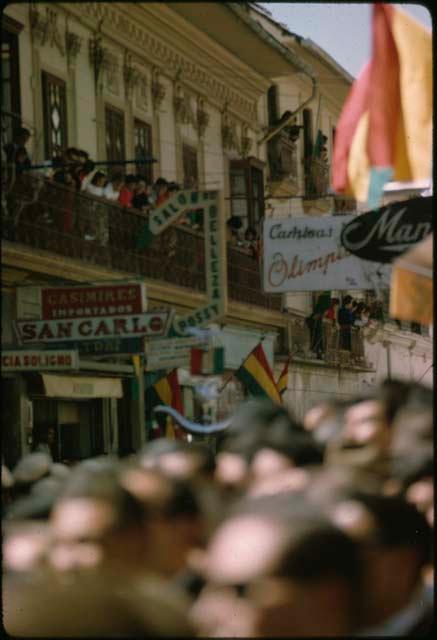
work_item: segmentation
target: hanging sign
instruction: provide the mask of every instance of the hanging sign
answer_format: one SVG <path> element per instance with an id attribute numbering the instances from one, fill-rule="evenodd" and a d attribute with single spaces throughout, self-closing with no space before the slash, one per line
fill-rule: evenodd
<path id="1" fill-rule="evenodd" d="M 17 321 L 15 324 L 18 336 L 22 343 L 46 343 L 64 341 L 84 341 L 118 337 L 123 338 L 145 336 L 160 336 L 166 333 L 170 315 L 169 311 L 157 311 L 152 313 L 103 318 L 74 319 L 66 320 Z"/>
<path id="2" fill-rule="evenodd" d="M 176 316 L 173 321 L 171 331 L 172 336 L 186 336 L 186 330 L 191 327 L 202 327 L 221 318 L 226 314 L 227 302 L 226 269 L 226 250 L 224 229 L 220 222 L 220 199 L 217 191 L 204 191 L 188 190 L 178 192 L 163 204 L 151 213 L 138 239 L 137 248 L 141 250 L 148 246 L 153 240 L 181 216 L 185 211 L 202 208 L 204 221 L 207 303 L 185 316 Z"/>
<path id="3" fill-rule="evenodd" d="M 121 284 L 112 284 L 85 286 L 53 287 L 41 288 L 42 319 L 55 319 L 108 316 L 117 316 L 143 313 L 147 310 L 145 283 L 123 283 Z"/>
<path id="4" fill-rule="evenodd" d="M 341 245 L 340 239 L 342 228 L 352 220 L 356 220 L 356 216 L 347 215 L 343 216 L 324 216 L 312 218 L 265 219 L 263 227 L 263 290 L 269 293 L 283 293 L 297 291 L 368 289 L 378 287 L 387 289 L 390 285 L 390 267 L 362 260 L 354 256 Z"/>
<path id="5" fill-rule="evenodd" d="M 172 369 L 176 367 L 188 367 L 190 364 L 190 355 L 192 347 L 202 345 L 201 339 L 194 337 L 185 338 L 183 337 L 170 338 L 160 339 L 147 342 L 145 347 L 146 359 L 146 367 L 147 371 L 151 371 L 165 369 Z"/>
<path id="6" fill-rule="evenodd" d="M 79 369 L 79 363 L 78 352 L 73 350 L 44 350 L 36 351 L 14 350 L 4 350 L 1 355 L 1 362 L 3 371 L 7 372 L 12 371 L 50 371 L 73 370 Z"/>
<path id="7" fill-rule="evenodd" d="M 383 263 L 389 263 L 415 244 L 424 239 L 432 230 L 432 196 L 412 198 L 406 201 L 392 203 L 386 206 L 355 217 L 343 229 L 341 235 L 341 243 L 346 250 L 363 259 Z"/>
<path id="8" fill-rule="evenodd" d="M 80 355 L 100 355 L 123 354 L 139 354 L 144 353 L 144 337 L 135 338 L 111 338 L 82 341 L 62 342 L 50 343 L 50 347 L 54 349 L 60 349 L 71 348 L 77 350 Z"/>

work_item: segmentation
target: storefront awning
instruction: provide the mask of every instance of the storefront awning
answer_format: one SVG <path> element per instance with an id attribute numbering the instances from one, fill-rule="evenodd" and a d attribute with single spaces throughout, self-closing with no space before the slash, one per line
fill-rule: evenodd
<path id="1" fill-rule="evenodd" d="M 428 325 L 433 324 L 433 234 L 431 234 L 421 242 L 393 263 L 390 303 L 390 315 L 396 319 Z"/>
<path id="2" fill-rule="evenodd" d="M 115 378 L 92 377 L 78 376 L 67 376 L 47 374 L 42 374 L 45 393 L 46 397 L 55 397 L 85 399 L 88 398 L 121 398 L 123 395 L 121 379 Z"/>

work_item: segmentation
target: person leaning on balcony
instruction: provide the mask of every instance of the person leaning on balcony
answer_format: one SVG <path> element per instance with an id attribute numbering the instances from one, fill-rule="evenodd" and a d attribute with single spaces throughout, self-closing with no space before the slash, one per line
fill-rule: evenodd
<path id="1" fill-rule="evenodd" d="M 132 201 L 135 194 L 135 190 L 138 182 L 138 178 L 132 174 L 126 176 L 124 184 L 120 190 L 118 201 L 121 206 L 127 208 L 132 208 Z"/>
<path id="2" fill-rule="evenodd" d="M 158 207 L 169 198 L 168 181 L 161 177 L 156 180 L 154 187 L 154 198 L 155 206 Z"/>
<path id="3" fill-rule="evenodd" d="M 354 323 L 354 319 L 352 311 L 353 304 L 353 300 L 350 295 L 346 295 L 343 299 L 343 303 L 338 313 L 338 321 L 340 328 L 340 349 L 351 351 L 351 328 Z"/>
<path id="4" fill-rule="evenodd" d="M 103 193 L 103 197 L 111 201 L 117 201 L 120 195 L 120 191 L 124 184 L 124 177 L 122 173 L 117 173 L 109 180 L 104 188 Z"/>
<path id="5" fill-rule="evenodd" d="M 7 163 L 15 164 L 15 167 L 17 174 L 22 172 L 22 171 L 30 168 L 31 164 L 31 159 L 26 147 L 31 135 L 28 129 L 21 127 L 16 132 L 14 136 L 13 141 L 7 144 L 3 147 L 6 154 Z"/>
<path id="6" fill-rule="evenodd" d="M 227 243 L 233 246 L 242 246 L 242 244 L 239 236 L 239 232 L 243 225 L 241 218 L 237 216 L 233 215 L 227 220 L 226 232 L 227 230 Z"/>
<path id="7" fill-rule="evenodd" d="M 137 209 L 144 211 L 147 211 L 151 204 L 149 199 L 150 189 L 145 180 L 140 177 L 138 181 L 137 187 L 134 195 L 132 201 L 132 206 Z"/>
<path id="8" fill-rule="evenodd" d="M 103 197 L 104 193 L 104 189 L 107 179 L 105 174 L 101 171 L 97 171 L 94 175 L 90 183 L 86 185 L 85 191 L 90 194 L 99 197 Z"/>

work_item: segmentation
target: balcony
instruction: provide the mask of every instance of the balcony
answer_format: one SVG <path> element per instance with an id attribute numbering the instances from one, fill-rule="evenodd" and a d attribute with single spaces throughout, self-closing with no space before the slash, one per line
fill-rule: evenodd
<path id="1" fill-rule="evenodd" d="M 288 349 L 291 355 L 291 360 L 294 360 L 323 363 L 327 366 L 344 367 L 356 367 L 368 369 L 370 368 L 365 359 L 364 344 L 364 337 L 361 329 L 357 327 L 351 327 L 351 350 L 340 349 L 339 331 L 329 323 L 324 323 L 322 327 L 323 355 L 322 359 L 318 358 L 311 352 L 310 345 L 310 332 L 302 318 L 295 318 L 289 322 L 289 347 L 285 342 L 284 338 L 281 339 L 278 353 L 284 355 L 288 355 Z"/>
<path id="2" fill-rule="evenodd" d="M 268 154 L 270 174 L 269 188 L 272 196 L 291 196 L 299 193 L 298 170 L 297 145 L 290 138 L 289 130 L 287 128 L 282 130 L 268 142 Z"/>
<path id="3" fill-rule="evenodd" d="M 118 204 L 69 189 L 59 184 L 51 182 L 36 174 L 23 174 L 17 180 L 2 203 L 2 239 L 90 264 L 130 273 L 164 283 L 169 283 L 202 293 L 206 292 L 203 233 L 180 225 L 173 225 L 154 240 L 153 244 L 145 251 L 136 250 L 137 240 L 144 226 L 146 214 L 133 209 L 123 209 Z M 281 311 L 281 299 L 263 294 L 261 288 L 261 276 L 258 261 L 240 250 L 228 247 L 228 265 L 229 295 L 231 300 L 268 309 Z"/>
<path id="4" fill-rule="evenodd" d="M 305 191 L 307 199 L 314 199 L 323 197 L 328 194 L 329 186 L 329 163 L 319 158 L 315 157 L 313 158 L 309 158 L 305 160 Z"/>

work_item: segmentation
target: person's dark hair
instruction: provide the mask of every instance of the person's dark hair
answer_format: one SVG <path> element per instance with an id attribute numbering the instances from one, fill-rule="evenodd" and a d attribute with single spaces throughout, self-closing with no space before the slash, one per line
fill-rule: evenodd
<path id="1" fill-rule="evenodd" d="M 106 174 L 100 171 L 97 171 L 93 177 L 91 181 L 91 184 L 96 185 L 98 180 L 101 178 L 106 178 Z"/>
<path id="2" fill-rule="evenodd" d="M 432 530 L 425 517 L 416 507 L 401 496 L 390 496 L 378 494 L 369 494 L 357 490 L 350 497 L 361 503 L 375 519 L 377 529 L 375 543 L 387 548 L 408 547 L 417 551 L 419 567 L 427 563 L 430 559 L 432 540 Z"/>
<path id="3" fill-rule="evenodd" d="M 334 526 L 326 519 L 314 517 L 310 519 L 295 520 L 289 532 L 287 549 L 285 549 L 276 573 L 280 577 L 293 578 L 303 582 L 313 582 L 321 579 L 340 578 L 346 581 L 353 590 L 358 586 L 361 576 L 361 564 L 358 544 L 347 535 Z"/>
<path id="4" fill-rule="evenodd" d="M 163 186 L 167 186 L 168 184 L 167 180 L 165 178 L 161 177 L 160 177 L 155 181 L 155 185 L 156 187 Z"/>
<path id="5" fill-rule="evenodd" d="M 385 379 L 379 386 L 377 391 L 376 398 L 381 401 L 384 407 L 387 423 L 391 425 L 397 413 L 403 405 L 405 405 L 408 399 L 410 388 L 409 383 L 398 379 Z"/>
<path id="6" fill-rule="evenodd" d="M 250 462 L 260 446 L 268 447 L 277 449 L 288 445 L 293 434 L 305 434 L 303 426 L 295 420 L 283 406 L 277 405 L 267 399 L 254 399 L 241 404 L 232 418 L 231 424 L 224 434 L 219 450 L 241 454 Z"/>
<path id="7" fill-rule="evenodd" d="M 116 173 L 111 177 L 110 181 L 111 183 L 118 182 L 122 182 L 126 179 L 125 178 L 123 174 L 119 172 L 120 173 Z"/>
<path id="8" fill-rule="evenodd" d="M 250 234 L 251 234 L 255 237 L 253 238 L 257 238 L 257 232 L 255 228 L 251 226 L 248 226 L 245 232 L 245 237 L 247 240 L 247 236 Z"/>
<path id="9" fill-rule="evenodd" d="M 83 171 L 87 174 L 91 173 L 94 169 L 95 167 L 95 163 L 91 160 L 88 159 L 84 162 L 83 167 Z"/>
<path id="10" fill-rule="evenodd" d="M 132 174 L 128 174 L 125 178 L 125 183 L 126 185 L 130 184 L 134 184 L 138 182 L 137 176 L 136 176 Z"/>
<path id="11" fill-rule="evenodd" d="M 343 299 L 343 305 L 349 304 L 349 303 L 353 302 L 352 296 L 348 295 L 346 295 Z"/>
<path id="12" fill-rule="evenodd" d="M 20 127 L 16 130 L 15 134 L 15 138 L 26 136 L 31 136 L 31 134 L 30 130 L 24 127 Z"/>
<path id="13" fill-rule="evenodd" d="M 227 226 L 232 230 L 238 230 L 242 228 L 243 224 L 241 218 L 237 216 L 231 216 L 227 221 Z"/>

